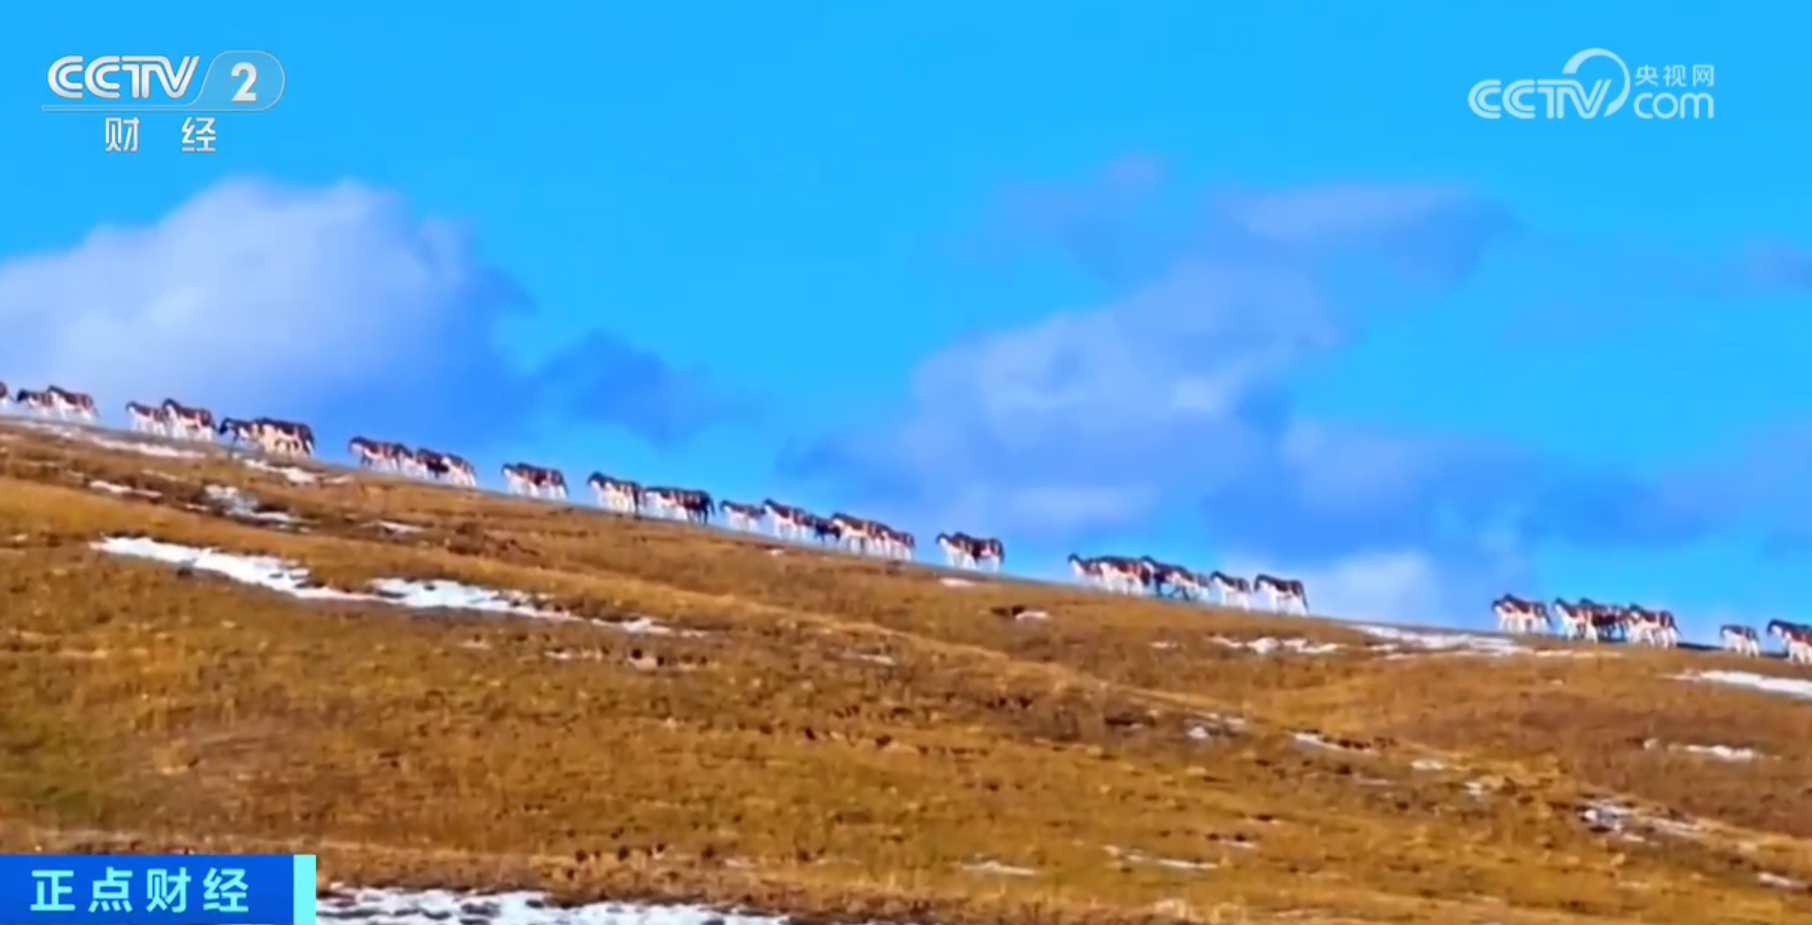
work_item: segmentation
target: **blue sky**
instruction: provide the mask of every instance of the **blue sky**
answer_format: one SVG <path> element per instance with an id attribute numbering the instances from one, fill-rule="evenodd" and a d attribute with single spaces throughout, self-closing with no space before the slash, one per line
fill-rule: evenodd
<path id="1" fill-rule="evenodd" d="M 1812 24 L 1785 5 L 1523 4 L 1514 15 L 1470 15 L 1449 4 L 744 4 L 398 3 L 96 8 L 82 16 L 23 10 L 1 40 L 9 220 L 0 226 L 0 379 L 90 384 L 108 404 L 173 392 L 235 412 L 307 415 L 335 443 L 357 432 L 441 444 L 491 464 L 512 458 L 872 513 L 926 533 L 957 528 L 1002 535 L 1019 570 L 1050 574 L 1069 550 L 1148 552 L 1197 564 L 1303 574 L 1320 610 L 1477 624 L 1495 593 L 1586 595 L 1674 607 L 1691 626 L 1797 615 L 1812 528 L 1812 379 L 1812 225 L 1794 43 Z M 264 48 L 285 62 L 289 89 L 273 111 L 221 119 L 218 155 L 178 154 L 176 117 L 147 118 L 138 155 L 105 154 L 100 116 L 41 113 L 48 62 L 64 54 L 212 54 Z M 1476 80 L 1549 77 L 1589 46 L 1638 65 L 1714 65 L 1715 120 L 1482 121 L 1463 102 Z"/>

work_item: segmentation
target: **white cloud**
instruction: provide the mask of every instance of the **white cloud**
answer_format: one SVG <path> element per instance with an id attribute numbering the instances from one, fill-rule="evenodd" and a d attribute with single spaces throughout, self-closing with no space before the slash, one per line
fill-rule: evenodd
<path id="1" fill-rule="evenodd" d="M 495 298 L 497 277 L 480 266 L 463 234 L 445 221 L 414 221 L 394 196 L 350 181 L 313 191 L 251 181 L 227 181 L 206 190 L 147 227 L 100 226 L 70 250 L 8 259 L 0 267 L 0 370 L 25 385 L 51 382 L 96 393 L 105 404 L 170 396 L 254 407 L 308 405 L 315 399 L 383 385 L 420 368 L 421 345 L 471 333 L 473 303 Z"/>
<path id="2" fill-rule="evenodd" d="M 1131 526 L 1151 514 L 1159 500 L 1156 492 L 1145 486 L 1042 484 L 970 484 L 936 502 L 935 521 L 942 523 L 968 524 L 1009 522 L 1032 534 L 1061 533 L 1079 522 L 1108 526 Z"/>
<path id="3" fill-rule="evenodd" d="M 1470 192 L 1460 186 L 1437 184 L 1338 184 L 1277 191 L 1247 198 L 1242 203 L 1223 202 L 1223 207 L 1238 215 L 1242 226 L 1255 236 L 1272 240 L 1300 242 L 1323 242 L 1370 237 L 1423 223 L 1428 216 L 1445 210 L 1470 208 L 1477 202 Z"/>
<path id="4" fill-rule="evenodd" d="M 1301 573 L 1282 572 L 1302 579 L 1312 594 L 1316 612 L 1332 614 L 1351 619 L 1408 623 L 1453 623 L 1452 615 L 1444 612 L 1449 603 L 1437 566 L 1428 555 L 1415 551 L 1358 552 L 1317 566 Z"/>
<path id="5" fill-rule="evenodd" d="M 1475 560 L 1472 568 L 1456 572 L 1454 565 L 1423 549 L 1365 549 L 1311 563 L 1235 557 L 1224 564 L 1233 574 L 1269 574 L 1302 580 L 1309 594 L 1312 612 L 1344 619 L 1402 624 L 1451 626 L 1477 624 L 1490 618 L 1482 603 L 1503 592 L 1503 582 L 1525 578 L 1520 557 L 1511 552 L 1485 566 Z"/>
<path id="6" fill-rule="evenodd" d="M 1286 489 L 1326 504 L 1366 507 L 1376 503 L 1375 489 L 1415 482 L 1419 473 L 1391 471 L 1418 462 L 1419 451 L 1386 436 L 1371 439 L 1305 424 L 1288 432 L 1286 386 L 1305 365 L 1338 350 L 1360 325 L 1348 297 L 1326 277 L 1318 260 L 1285 253 L 1249 253 L 1235 245 L 1189 254 L 1115 302 L 1085 311 L 1068 311 L 957 343 L 923 360 L 913 377 L 911 410 L 902 420 L 842 435 L 809 463 L 834 474 L 852 467 L 888 470 L 882 485 L 921 484 L 920 502 L 947 507 L 951 497 L 996 497 L 994 503 L 962 505 L 975 529 L 1073 534 L 1128 525 L 1192 493 L 1198 498 L 1250 478 L 1254 471 L 1288 465 L 1300 478 Z M 1280 232 L 1304 233 L 1330 223 L 1312 214 L 1317 206 L 1338 217 L 1342 206 L 1357 202 L 1379 226 L 1396 229 L 1448 200 L 1418 188 L 1402 190 L 1336 190 L 1332 205 L 1306 195 L 1278 199 Z M 1364 448 L 1368 472 L 1355 474 L 1348 451 Z M 1348 218 L 1334 229 L 1345 237 L 1366 223 Z"/>
<path id="7" fill-rule="evenodd" d="M 1495 206 L 1445 186 L 1354 185 L 1225 198 L 1201 239 L 1096 309 L 1064 312 L 966 340 L 925 359 L 915 374 L 908 411 L 894 420 L 867 420 L 796 455 L 786 471 L 835 481 L 862 494 L 865 507 L 923 525 L 955 525 L 1043 548 L 1096 542 L 1129 543 L 1142 532 L 1193 560 L 1266 562 L 1307 581 L 1318 610 L 1375 619 L 1440 620 L 1457 603 L 1521 569 L 1513 550 L 1485 549 L 1478 534 L 1496 496 L 1470 485 L 1475 471 L 1499 481 L 1502 465 L 1492 449 L 1311 419 L 1295 410 L 1291 392 L 1304 370 L 1338 351 L 1381 313 L 1415 303 L 1425 281 L 1458 282 L 1504 225 Z"/>
<path id="8" fill-rule="evenodd" d="M 1365 511 L 1385 500 L 1395 501 L 1413 496 L 1452 454 L 1448 448 L 1407 439 L 1399 435 L 1299 417 L 1291 420 L 1278 435 L 1276 464 L 1287 468 L 1294 478 L 1297 495 L 1305 506 L 1322 512 Z"/>

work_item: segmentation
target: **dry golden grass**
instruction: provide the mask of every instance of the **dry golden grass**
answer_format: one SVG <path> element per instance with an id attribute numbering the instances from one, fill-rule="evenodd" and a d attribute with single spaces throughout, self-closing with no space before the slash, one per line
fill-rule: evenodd
<path id="1" fill-rule="evenodd" d="M 216 453 L 203 460 L 151 458 L 7 424 L 0 431 L 0 841 L 9 847 L 226 846 L 317 851 L 327 880 L 460 886 L 535 885 L 563 895 L 698 898 L 835 917 L 930 921 L 1639 922 L 1783 923 L 1812 917 L 1812 894 L 1762 883 L 1762 872 L 1812 883 L 1812 704 L 1667 677 L 1687 668 L 1790 669 L 1702 653 L 1611 650 L 1579 657 L 1388 654 L 1336 622 L 1238 613 L 1003 580 L 949 588 L 937 572 L 369 475 L 299 485 Z M 566 622 L 299 600 L 208 574 L 96 553 L 89 542 L 120 533 L 283 558 L 341 589 L 381 577 L 441 578 L 545 594 L 557 607 L 601 622 Z M 1580 809 L 1597 797 L 1698 819 L 1697 831 L 1593 832 Z M 300 532 L 233 520 L 207 510 L 206 485 L 234 485 L 304 520 Z M 1333 655 L 1255 654 L 1214 638 L 1302 637 L 1345 646 Z M 1749 745 L 1768 757 L 1734 765 L 1667 746 Z M 696 634 L 636 635 L 605 624 L 643 616 Z M 1047 621 L 1006 621 L 990 610 L 1016 604 L 1048 610 Z M 1302 729 L 1349 742 L 1352 752 L 1304 745 Z M 88 487 L 94 479 L 158 494 L 115 496 Z M 415 523 L 419 533 L 393 534 L 377 520 Z"/>

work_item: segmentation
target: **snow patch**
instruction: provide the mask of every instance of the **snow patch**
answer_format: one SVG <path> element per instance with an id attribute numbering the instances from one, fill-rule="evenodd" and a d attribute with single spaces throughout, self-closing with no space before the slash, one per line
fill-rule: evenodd
<path id="1" fill-rule="evenodd" d="M 155 499 L 163 496 L 160 492 L 123 485 L 102 480 L 93 480 L 88 483 L 87 487 L 93 490 L 122 497 L 128 496 Z"/>
<path id="2" fill-rule="evenodd" d="M 294 466 L 269 463 L 263 460 L 251 457 L 241 457 L 242 464 L 256 470 L 276 475 L 294 484 L 315 484 L 321 480 L 318 474 Z"/>
<path id="3" fill-rule="evenodd" d="M 1195 872 L 1211 869 L 1217 866 L 1209 862 L 1193 861 L 1183 859 L 1159 857 L 1161 858 L 1150 859 L 1150 863 L 1157 866 L 1175 870 Z"/>
<path id="4" fill-rule="evenodd" d="M 1812 699 L 1812 680 L 1762 675 L 1744 671 L 1708 670 L 1669 676 L 1676 680 L 1697 681 L 1744 687 L 1760 691 L 1805 699 Z"/>
<path id="5" fill-rule="evenodd" d="M 857 652 L 846 653 L 846 658 L 886 666 L 892 666 L 897 663 L 892 657 L 884 654 L 873 654 Z"/>
<path id="6" fill-rule="evenodd" d="M 947 587 L 960 588 L 975 586 L 975 582 L 967 579 L 952 577 L 942 577 L 939 583 Z"/>
<path id="7" fill-rule="evenodd" d="M 426 531 L 425 527 L 399 522 L 384 520 L 375 521 L 375 526 L 389 533 L 403 535 L 417 534 Z"/>
<path id="8" fill-rule="evenodd" d="M 1140 864 L 1187 872 L 1197 872 L 1212 869 L 1217 866 L 1210 862 L 1154 856 L 1136 850 L 1124 849 L 1111 845 L 1103 846 L 1109 855 L 1128 864 Z"/>
<path id="9" fill-rule="evenodd" d="M 617 622 L 593 620 L 588 621 L 600 625 L 609 626 L 628 633 L 638 635 L 653 635 L 662 636 L 675 635 L 692 638 L 701 637 L 705 635 L 702 631 L 690 630 L 676 630 L 649 617 L 641 616 Z"/>
<path id="10" fill-rule="evenodd" d="M 1692 745 L 1675 746 L 1676 750 L 1729 762 L 1751 762 L 1762 756 L 1754 749 L 1720 745 L 1702 746 Z"/>
<path id="11" fill-rule="evenodd" d="M 1353 628 L 1375 639 L 1384 640 L 1370 647 L 1375 651 L 1387 653 L 1387 658 L 1406 658 L 1418 653 L 1472 654 L 1499 657 L 1515 655 L 1578 658 L 1616 654 L 1599 650 L 1557 649 L 1534 649 L 1506 637 L 1469 633 L 1435 632 L 1365 624 L 1354 624 Z"/>
<path id="12" fill-rule="evenodd" d="M 373 593 L 355 592 L 317 585 L 309 580 L 307 569 L 274 557 L 237 554 L 138 537 L 107 537 L 90 545 L 93 549 L 110 554 L 150 560 L 220 575 L 232 580 L 306 600 L 379 603 L 419 610 L 459 610 L 535 618 L 564 622 L 585 622 L 634 634 L 671 635 L 677 631 L 645 617 L 619 622 L 590 619 L 538 607 L 530 595 L 512 591 L 501 591 L 445 580 L 381 578 L 368 583 Z M 682 631 L 681 635 L 703 635 L 694 631 Z"/>
<path id="13" fill-rule="evenodd" d="M 1795 890 L 1804 889 L 1806 884 L 1800 881 L 1769 872 L 1758 872 L 1757 879 L 1764 885 L 1782 889 Z"/>
<path id="14" fill-rule="evenodd" d="M 544 893 L 522 891 L 499 893 L 457 892 L 439 889 L 365 888 L 349 889 L 335 886 L 335 893 L 318 899 L 318 921 L 354 923 L 383 922 L 392 925 L 447 925 L 454 922 L 470 925 L 714 925 L 788 925 L 789 917 L 722 911 L 699 905 L 660 905 L 620 902 L 602 902 L 563 908 L 555 905 Z"/>
<path id="15" fill-rule="evenodd" d="M 333 600 L 342 601 L 375 600 L 368 596 L 315 585 L 308 581 L 306 570 L 272 557 L 234 554 L 138 537 L 108 537 L 90 544 L 91 548 L 110 554 L 151 560 L 221 575 L 237 582 L 253 585 L 305 600 Z"/>
<path id="16" fill-rule="evenodd" d="M 1328 655 L 1344 648 L 1337 644 L 1318 642 L 1303 638 L 1285 638 L 1263 637 L 1251 640 L 1237 640 L 1221 636 L 1212 636 L 1209 640 L 1224 647 L 1244 649 L 1260 654 L 1271 654 L 1279 651 L 1305 655 Z"/>
<path id="17" fill-rule="evenodd" d="M 1211 714 L 1201 714 L 1186 730 L 1185 735 L 1192 740 L 1200 742 L 1211 741 L 1218 738 L 1224 738 L 1244 732 L 1248 727 L 1248 722 L 1243 718 Z"/>
<path id="18" fill-rule="evenodd" d="M 1446 764 L 1440 761 L 1431 759 L 1416 759 L 1410 764 L 1413 770 L 1425 772 L 1432 772 L 1444 770 L 1448 767 Z"/>
<path id="19" fill-rule="evenodd" d="M 1612 800 L 1600 799 L 1587 803 L 1580 811 L 1580 818 L 1592 831 L 1614 835 L 1625 841 L 1639 843 L 1649 840 L 1640 832 L 1645 831 L 1681 838 L 1697 838 L 1701 833 L 1700 825 L 1689 820 L 1664 818 L 1644 813 Z"/>
<path id="20" fill-rule="evenodd" d="M 544 657 L 552 660 L 563 661 L 601 661 L 604 657 L 603 651 L 599 649 L 577 649 L 557 648 L 543 652 Z"/>
<path id="21" fill-rule="evenodd" d="M 77 434 L 77 438 L 102 448 L 160 458 L 171 459 L 201 459 L 205 455 L 198 451 L 183 449 L 157 444 L 134 441 L 124 441 L 86 434 Z"/>
<path id="22" fill-rule="evenodd" d="M 1373 751 L 1372 747 L 1353 741 L 1332 739 L 1318 732 L 1305 730 L 1291 733 L 1292 739 L 1301 744 L 1332 751 L 1352 753 L 1365 753 Z"/>
<path id="23" fill-rule="evenodd" d="M 287 512 L 265 508 L 254 498 L 236 487 L 229 486 L 207 485 L 202 489 L 209 502 L 222 513 L 234 517 L 292 527 L 300 525 L 301 520 Z"/>
<path id="24" fill-rule="evenodd" d="M 168 459 L 198 459 L 203 457 L 203 453 L 154 443 L 113 439 L 85 429 L 65 424 L 26 420 L 20 420 L 19 424 L 28 428 L 69 440 L 83 442 L 106 449 Z"/>
<path id="25" fill-rule="evenodd" d="M 381 578 L 369 582 L 369 586 L 386 601 L 414 609 L 446 609 L 493 613 L 559 621 L 569 621 L 579 619 L 563 612 L 544 609 L 536 605 L 530 596 L 519 592 L 495 590 L 448 580 L 426 580 L 391 578 Z"/>
<path id="26" fill-rule="evenodd" d="M 1719 745 L 1684 745 L 1672 744 L 1666 745 L 1655 739 L 1648 739 L 1642 744 L 1645 750 L 1665 749 L 1671 751 L 1686 753 L 1717 760 L 1735 763 L 1753 762 L 1763 755 L 1752 748 Z"/>
<path id="27" fill-rule="evenodd" d="M 993 860 L 986 860 L 962 865 L 962 869 L 968 872 L 1001 876 L 1032 877 L 1038 873 L 1035 869 L 1027 867 L 1009 865 Z"/>
<path id="28" fill-rule="evenodd" d="M 37 420 L 14 418 L 14 422 L 18 425 L 32 430 L 51 434 L 68 439 L 85 439 L 88 435 L 73 426 Z"/>

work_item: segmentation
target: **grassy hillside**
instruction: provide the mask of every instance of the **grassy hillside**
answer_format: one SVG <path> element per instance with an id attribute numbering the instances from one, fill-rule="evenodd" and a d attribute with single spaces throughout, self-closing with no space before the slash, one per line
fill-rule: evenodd
<path id="1" fill-rule="evenodd" d="M 935 922 L 1132 921 L 1767 923 L 1812 920 L 1812 701 L 1675 675 L 1716 669 L 1796 677 L 1791 666 L 1705 653 L 1378 635 L 1332 621 L 1247 614 L 1008 580 L 974 579 L 705 530 L 322 468 L 255 467 L 217 450 L 183 457 L 152 440 L 4 424 L 0 429 L 0 832 L 4 846 L 296 848 L 321 853 L 324 878 L 353 884 L 538 885 L 562 894 L 701 898 L 786 911 Z M 444 583 L 398 602 L 369 589 L 377 579 L 431 580 L 538 595 L 532 607 L 577 619 L 404 607 L 472 593 Z M 173 546 L 94 546 L 105 537 L 139 537 L 222 552 L 181 567 L 149 557 Z M 247 583 L 299 584 L 307 571 L 303 598 Z"/>

